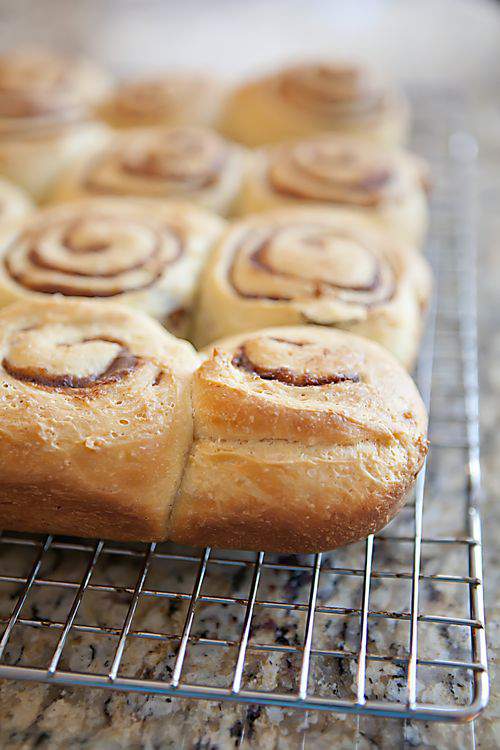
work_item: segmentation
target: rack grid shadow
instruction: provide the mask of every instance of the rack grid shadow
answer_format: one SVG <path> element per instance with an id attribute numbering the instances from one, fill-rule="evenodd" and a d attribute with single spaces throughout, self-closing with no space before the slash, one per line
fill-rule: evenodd
<path id="1" fill-rule="evenodd" d="M 430 410 L 431 453 L 418 479 L 414 498 L 387 528 L 364 542 L 324 554 L 294 556 L 180 548 L 168 544 L 132 545 L 4 532 L 0 538 L 0 678 L 292 707 L 429 720 L 469 721 L 488 703 L 488 682 L 482 580 L 476 302 L 476 142 L 465 129 L 461 100 L 451 92 L 414 91 L 416 119 L 414 148 L 430 160 L 434 183 L 428 253 L 437 281 L 416 378 Z"/>

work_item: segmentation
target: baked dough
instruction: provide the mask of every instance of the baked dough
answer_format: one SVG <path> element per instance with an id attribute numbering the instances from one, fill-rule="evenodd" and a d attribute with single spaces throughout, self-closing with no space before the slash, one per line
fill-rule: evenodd
<path id="1" fill-rule="evenodd" d="M 184 338 L 188 332 L 192 305 L 199 275 L 208 253 L 223 229 L 224 221 L 201 208 L 188 204 L 103 197 L 55 206 L 39 212 L 20 224 L 18 231 L 0 249 L 0 307 L 18 299 L 39 299 L 52 295 L 61 295 L 71 298 L 93 298 L 102 302 L 121 302 L 146 312 L 160 321 L 173 333 Z"/>
<path id="2" fill-rule="evenodd" d="M 220 130 L 228 137 L 250 146 L 258 146 L 291 138 L 303 138 L 326 130 L 359 137 L 384 144 L 398 144 L 404 142 L 408 133 L 409 108 L 405 98 L 373 71 L 360 64 L 345 62 L 313 62 L 291 66 L 236 87 L 229 97 L 221 115 Z"/>
<path id="3" fill-rule="evenodd" d="M 26 189 L 36 200 L 44 200 L 56 177 L 73 161 L 103 146 L 108 136 L 108 130 L 104 125 L 92 120 L 92 108 L 107 90 L 109 83 L 107 75 L 98 67 L 86 61 L 67 59 L 42 50 L 15 50 L 0 56 L 0 173 Z"/>
<path id="4" fill-rule="evenodd" d="M 32 212 L 34 207 L 32 202 L 28 195 L 23 189 L 4 179 L 0 179 L 0 239 L 7 238 L 9 231 L 16 227 L 20 219 Z"/>
<path id="5" fill-rule="evenodd" d="M 311 326 L 272 328 L 223 340 L 204 353 L 202 362 L 189 344 L 171 336 L 148 316 L 116 304 L 98 305 L 92 300 L 49 299 L 16 303 L 0 313 L 0 527 L 12 530 L 146 541 L 168 539 L 187 544 L 297 552 L 329 549 L 359 539 L 381 528 L 398 511 L 412 487 L 427 450 L 425 410 L 413 382 L 393 357 L 377 344 L 345 332 Z"/>
<path id="6" fill-rule="evenodd" d="M 210 258 L 202 278 L 200 298 L 196 316 L 194 342 L 198 347 L 222 337 L 271 325 L 292 325 L 310 323 L 340 328 L 366 336 L 384 345 L 409 369 L 414 363 L 422 329 L 423 312 L 427 305 L 431 284 L 430 268 L 420 254 L 396 241 L 367 220 L 348 209 L 298 208 L 280 209 L 255 215 L 234 223 L 224 234 Z"/>
<path id="7" fill-rule="evenodd" d="M 0 527 L 14 530 L 130 540 L 156 539 L 165 537 L 170 508 L 180 481 L 192 435 L 190 380 L 198 360 L 192 347 L 170 335 L 147 316 L 118 305 L 101 306 L 89 301 L 52 299 L 17 303 L 0 313 Z"/>
<path id="8" fill-rule="evenodd" d="M 383 527 L 404 503 L 427 452 L 425 409 L 411 378 L 389 353 L 373 342 L 348 333 L 313 327 L 273 328 L 217 342 L 195 374 L 193 387 L 194 441 L 171 518 L 169 536 L 175 541 L 189 544 L 289 552 L 328 550 L 359 539 Z"/>
<path id="9" fill-rule="evenodd" d="M 221 86 L 212 78 L 206 74 L 187 71 L 170 71 L 172 72 L 121 82 L 99 108 L 100 116 L 111 126 L 117 128 L 192 125 L 212 125 L 218 112 L 222 93 Z"/>
<path id="10" fill-rule="evenodd" d="M 337 135 L 322 135 L 257 151 L 250 163 L 239 206 L 240 214 L 253 213 L 279 206 L 320 205 L 348 207 L 362 215 L 373 219 L 403 241 L 418 246 L 423 242 L 428 222 L 428 213 L 426 191 L 428 176 L 425 164 L 413 154 L 393 148 L 385 148 L 359 140 Z"/>
<path id="11" fill-rule="evenodd" d="M 209 129 L 188 126 L 175 128 L 156 128 L 131 130 L 115 136 L 113 143 L 91 159 L 84 159 L 64 175 L 56 187 L 51 200 L 56 202 L 100 195 L 121 196 L 130 196 L 153 199 L 179 199 L 193 202 L 223 215 L 231 214 L 239 197 L 247 153 L 243 148 L 227 141 Z"/>

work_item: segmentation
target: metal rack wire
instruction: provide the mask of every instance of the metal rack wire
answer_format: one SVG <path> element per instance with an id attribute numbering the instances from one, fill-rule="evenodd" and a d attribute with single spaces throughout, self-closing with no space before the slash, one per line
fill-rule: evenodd
<path id="1" fill-rule="evenodd" d="M 0 538 L 0 678 L 159 693 L 166 695 L 429 720 L 467 721 L 473 719 L 488 703 L 488 683 L 482 581 L 478 404 L 475 279 L 476 257 L 475 175 L 476 143 L 464 130 L 460 102 L 452 95 L 416 94 L 416 148 L 430 159 L 435 180 L 429 253 L 438 282 L 416 377 L 430 410 L 432 447 L 429 463 L 419 476 L 414 500 L 384 531 L 360 544 L 329 554 L 290 556 L 175 548 L 169 545 L 119 545 L 105 542 L 4 533 Z"/>

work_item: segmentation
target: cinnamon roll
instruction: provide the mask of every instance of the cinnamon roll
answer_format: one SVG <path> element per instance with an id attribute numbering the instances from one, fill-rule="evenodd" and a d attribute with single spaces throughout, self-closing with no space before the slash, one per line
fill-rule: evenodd
<path id="1" fill-rule="evenodd" d="M 53 182 L 60 173 L 77 158 L 103 146 L 109 132 L 105 126 L 92 120 L 92 108 L 108 88 L 108 78 L 101 70 L 87 62 L 68 59 L 40 50 L 15 50 L 0 56 L 0 173 L 27 189 L 37 199 L 44 199 Z"/>
<path id="2" fill-rule="evenodd" d="M 223 227 L 222 219 L 192 205 L 128 199 L 102 198 L 60 205 L 41 211 L 25 221 L 18 232 L 5 243 L 0 255 L 0 306 L 20 298 L 35 299 L 55 295 L 77 298 L 93 298 L 102 302 L 114 301 L 124 303 L 148 313 L 162 322 L 176 335 L 187 336 L 190 312 L 199 274 L 208 253 Z"/>
<path id="3" fill-rule="evenodd" d="M 242 148 L 226 141 L 209 129 L 190 127 L 156 128 L 130 131 L 119 135 L 114 143 L 89 160 L 83 160 L 64 175 L 55 190 L 52 198 L 54 202 L 99 195 L 128 196 L 157 199 L 182 199 L 196 203 L 224 215 L 231 213 L 239 196 L 245 162 L 245 153 Z"/>
<path id="4" fill-rule="evenodd" d="M 348 333 L 311 326 L 267 329 L 217 342 L 195 374 L 193 382 L 194 440 L 171 519 L 169 536 L 177 542 L 289 552 L 328 550 L 359 539 L 383 527 L 402 505 L 412 487 L 427 450 L 425 409 L 410 377 L 389 353 L 373 342 Z"/>
<path id="5" fill-rule="evenodd" d="M 403 96 L 365 66 L 353 63 L 331 62 L 314 62 L 292 66 L 238 86 L 229 97 L 221 115 L 220 129 L 228 137 L 250 146 L 258 146 L 291 138 L 302 138 L 321 132 L 331 131 L 363 138 L 385 144 L 399 144 L 407 138 L 409 111 L 407 103 Z"/>
<path id="6" fill-rule="evenodd" d="M 423 313 L 430 292 L 430 271 L 424 258 L 411 248 L 402 246 L 367 220 L 350 211 L 315 208 L 278 209 L 235 222 L 224 234 L 210 259 L 202 280 L 194 337 L 195 344 L 201 346 L 221 337 L 270 325 L 316 324 L 340 328 L 372 338 L 388 348 L 408 369 L 413 364 L 419 343 Z"/>
<path id="7" fill-rule="evenodd" d="M 420 246 L 427 228 L 427 203 L 426 192 L 428 177 L 425 164 L 413 154 L 395 149 L 386 149 L 360 140 L 334 135 L 322 135 L 310 139 L 293 142 L 255 152 L 243 189 L 239 208 L 241 214 L 252 213 L 281 205 L 317 204 L 348 207 L 375 220 L 405 242 Z"/>
<path id="8" fill-rule="evenodd" d="M 192 347 L 166 333 L 160 325 L 146 316 L 119 305 L 100 306 L 87 300 L 50 299 L 18 303 L 0 312 L 0 527 L 13 530 L 105 537 L 113 539 L 153 540 L 165 537 L 169 515 L 191 442 L 192 418 L 189 387 L 198 360 Z"/>
<path id="9" fill-rule="evenodd" d="M 166 73 L 124 82 L 115 89 L 99 108 L 101 117 L 110 125 L 116 128 L 163 126 L 200 125 L 211 125 L 214 121 L 220 105 L 221 89 L 217 82 L 206 74 L 183 71 Z"/>

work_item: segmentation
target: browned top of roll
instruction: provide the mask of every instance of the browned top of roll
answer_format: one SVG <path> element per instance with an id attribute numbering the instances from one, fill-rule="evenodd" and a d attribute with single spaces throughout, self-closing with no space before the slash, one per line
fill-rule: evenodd
<path id="1" fill-rule="evenodd" d="M 368 440 L 386 444 L 395 438 L 410 442 L 422 439 L 426 426 L 425 410 L 412 380 L 391 355 L 375 343 L 341 331 L 309 326 L 274 328 L 235 336 L 216 343 L 206 350 L 208 357 L 196 373 L 194 389 L 195 425 L 200 437 L 213 436 L 236 439 L 270 439 L 297 440 L 307 444 L 333 443 L 348 444 Z"/>
<path id="2" fill-rule="evenodd" d="M 209 106 L 209 102 L 216 96 L 216 85 L 210 77 L 201 73 L 184 71 L 165 73 L 124 82 L 118 86 L 104 107 L 104 113 L 109 115 L 112 119 L 117 119 L 129 124 L 144 125 L 158 123 L 175 122 L 180 118 L 188 120 L 190 114 L 196 119 L 198 111 L 203 105 Z"/>
<path id="3" fill-rule="evenodd" d="M 194 358 L 188 345 L 163 332 L 160 326 L 141 314 L 120 306 L 110 305 L 106 307 L 83 301 L 50 298 L 45 300 L 17 303 L 0 314 L 0 379 L 4 384 L 1 401 L 8 407 L 11 383 L 23 384 L 40 392 L 55 392 L 73 398 L 97 399 L 107 395 L 109 387 L 121 389 L 123 393 L 152 388 L 150 398 L 163 400 L 168 393 L 172 399 L 175 393 L 174 372 L 188 367 L 193 368 Z M 32 390 L 33 399 L 38 397 Z"/>
<path id="4" fill-rule="evenodd" d="M 115 195 L 134 195 L 146 197 L 182 196 L 205 190 L 216 184 L 231 154 L 230 146 L 217 134 L 207 129 L 187 127 L 157 130 L 145 130 L 128 134 L 120 138 L 118 145 L 108 148 L 96 157 L 89 166 L 84 176 L 84 187 L 88 193 Z"/>
<path id="5" fill-rule="evenodd" d="M 74 121 L 87 115 L 88 108 L 102 96 L 107 87 L 107 77 L 97 68 L 89 62 L 65 58 L 43 50 L 15 50 L 0 56 L 0 133 L 21 128 Z"/>
<path id="6" fill-rule="evenodd" d="M 306 63 L 287 68 L 277 75 L 276 84 L 281 96 L 290 104 L 297 108 L 326 119 L 357 119 L 366 118 L 378 113 L 387 103 L 389 96 L 389 89 L 367 68 L 355 63 L 321 62 Z"/>
<path id="7" fill-rule="evenodd" d="M 55 207 L 33 216 L 6 249 L 3 257 L 4 273 L 19 286 L 35 292 L 80 297 L 112 297 L 149 287 L 183 256 L 186 226 L 167 211 L 155 210 L 156 206 L 130 201 L 122 202 L 106 199 L 99 201 L 87 201 Z"/>
<path id="8" fill-rule="evenodd" d="M 280 145 L 265 152 L 267 183 L 272 190 L 285 196 L 304 201 L 325 202 L 364 207 L 376 207 L 388 202 L 400 200 L 417 187 L 421 187 L 422 167 L 417 160 L 407 154 L 348 137 L 332 134 L 318 136 L 288 144 Z"/>
<path id="9" fill-rule="evenodd" d="M 55 345 L 68 350 L 69 358 L 86 357 L 102 358 L 102 364 L 86 374 L 77 374 L 67 371 L 56 372 L 49 367 L 32 361 L 25 361 L 25 350 L 37 348 L 37 337 L 46 336 L 48 332 L 41 327 L 35 327 L 20 331 L 12 340 L 8 355 L 3 358 L 2 365 L 5 371 L 12 377 L 35 385 L 53 388 L 87 388 L 118 381 L 124 378 L 136 368 L 140 366 L 140 362 L 122 342 L 100 337 L 71 341 L 61 340 Z"/>
<path id="10" fill-rule="evenodd" d="M 251 299 L 265 299 L 306 304 L 315 308 L 319 321 L 323 315 L 333 314 L 332 303 L 336 303 L 336 311 L 341 318 L 358 317 L 357 307 L 367 308 L 387 303 L 394 294 L 397 273 L 395 259 L 391 257 L 392 246 L 381 233 L 346 212 L 329 212 L 318 209 L 272 211 L 267 215 L 254 217 L 241 221 L 228 231 L 219 251 L 227 258 L 229 282 L 237 295 Z"/>
<path id="11" fill-rule="evenodd" d="M 308 340 L 300 341 L 273 336 L 266 338 L 249 340 L 242 343 L 232 358 L 232 365 L 245 370 L 264 380 L 277 381 L 286 385 L 301 387 L 329 385 L 349 381 L 355 383 L 359 382 L 360 376 L 355 370 L 349 371 L 344 367 L 339 367 L 333 350 L 318 347 Z"/>

